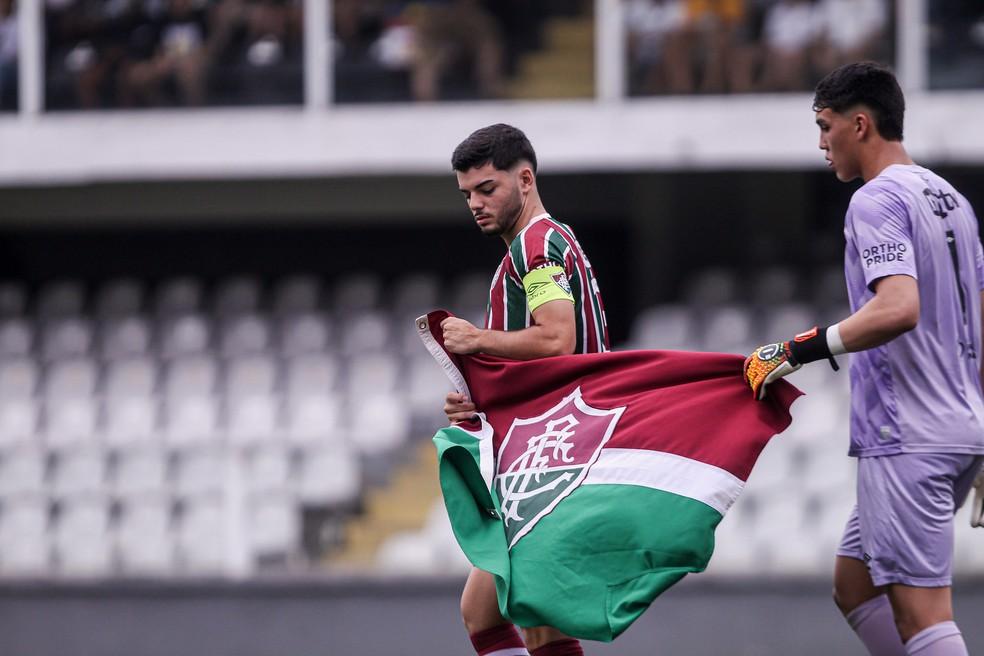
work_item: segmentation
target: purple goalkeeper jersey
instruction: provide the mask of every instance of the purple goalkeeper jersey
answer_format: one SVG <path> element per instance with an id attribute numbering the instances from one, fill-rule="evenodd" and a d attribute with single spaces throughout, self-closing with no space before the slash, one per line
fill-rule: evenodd
<path id="1" fill-rule="evenodd" d="M 917 279 L 921 314 L 916 328 L 883 345 L 851 355 L 851 456 L 866 456 L 921 452 L 984 454 L 984 400 L 980 385 L 981 317 L 980 291 L 984 288 L 984 262 L 977 221 L 970 204 L 948 182 L 921 166 L 894 164 L 859 189 L 853 196 L 845 218 L 845 273 L 852 312 L 856 312 L 874 296 L 872 285 L 883 276 L 902 274 Z"/>

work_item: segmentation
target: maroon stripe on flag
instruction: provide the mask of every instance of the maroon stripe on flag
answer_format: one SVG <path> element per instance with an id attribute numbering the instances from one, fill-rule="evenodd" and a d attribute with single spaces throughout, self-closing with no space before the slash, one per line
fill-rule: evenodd
<path id="1" fill-rule="evenodd" d="M 554 357 L 530 362 L 513 361 L 485 355 L 451 356 L 467 380 L 476 408 L 485 413 L 494 429 L 495 452 L 515 419 L 536 417 L 550 410 L 565 396 L 580 386 L 585 402 L 601 410 L 627 406 L 605 448 L 649 449 L 687 457 L 725 469 L 745 481 L 767 440 L 790 425 L 789 406 L 802 392 L 783 380 L 771 385 L 766 401 L 755 401 L 742 376 L 742 356 L 726 354 L 665 351 L 627 351 Z M 448 314 L 441 312 L 428 315 L 434 336 L 442 346 L 439 322 Z"/>

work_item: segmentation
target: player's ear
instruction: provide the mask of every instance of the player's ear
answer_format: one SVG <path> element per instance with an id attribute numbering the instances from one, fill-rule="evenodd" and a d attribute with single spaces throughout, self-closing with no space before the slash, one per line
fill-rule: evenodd
<path id="1" fill-rule="evenodd" d="M 525 192 L 530 190 L 534 186 L 535 176 L 530 165 L 524 163 L 520 167 L 518 174 L 519 183 L 521 190 Z"/>
<path id="2" fill-rule="evenodd" d="M 853 129 L 858 140 L 864 140 L 869 136 L 872 127 L 870 118 L 867 113 L 857 112 L 853 118 Z"/>

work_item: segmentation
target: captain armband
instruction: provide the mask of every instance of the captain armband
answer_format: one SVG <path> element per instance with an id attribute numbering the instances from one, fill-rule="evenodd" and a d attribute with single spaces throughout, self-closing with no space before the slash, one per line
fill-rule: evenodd
<path id="1" fill-rule="evenodd" d="M 527 305 L 531 313 L 545 303 L 555 300 L 567 300 L 574 304 L 574 300 L 566 273 L 563 267 L 554 264 L 530 270 L 523 279 L 523 285 L 526 293 Z"/>

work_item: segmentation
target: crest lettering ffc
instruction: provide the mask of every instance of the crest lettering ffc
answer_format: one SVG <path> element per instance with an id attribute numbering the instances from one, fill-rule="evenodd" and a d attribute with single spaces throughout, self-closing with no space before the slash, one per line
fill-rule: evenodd
<path id="1" fill-rule="evenodd" d="M 589 470 L 612 435 L 625 406 L 606 410 L 592 407 L 585 402 L 579 387 L 539 417 L 514 419 L 499 449 L 496 459 L 495 487 L 499 497 L 502 516 L 510 549 L 583 482 Z"/>
<path id="2" fill-rule="evenodd" d="M 566 294 L 570 295 L 572 292 L 569 282 L 565 273 L 561 271 L 561 273 L 554 274 L 551 276 L 556 285 L 560 287 Z"/>

